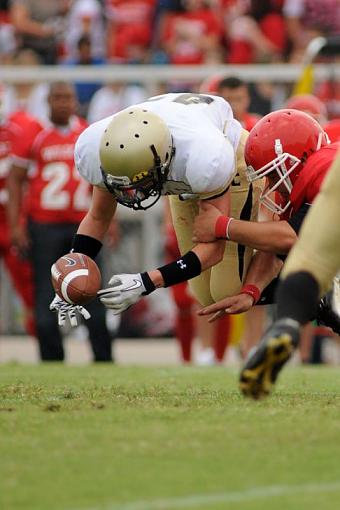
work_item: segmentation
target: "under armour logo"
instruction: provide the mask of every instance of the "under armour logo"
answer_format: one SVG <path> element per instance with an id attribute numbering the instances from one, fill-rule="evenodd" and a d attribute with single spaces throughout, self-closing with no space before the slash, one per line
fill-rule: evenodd
<path id="1" fill-rule="evenodd" d="M 184 264 L 182 259 L 181 259 L 177 261 L 177 265 L 178 263 L 180 267 L 180 269 L 184 269 L 188 266 L 185 264 Z"/>

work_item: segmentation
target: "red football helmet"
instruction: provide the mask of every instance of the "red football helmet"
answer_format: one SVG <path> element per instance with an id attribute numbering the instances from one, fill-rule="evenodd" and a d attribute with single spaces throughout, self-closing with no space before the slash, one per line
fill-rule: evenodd
<path id="1" fill-rule="evenodd" d="M 260 200 L 266 207 L 277 214 L 281 214 L 286 211 L 290 204 L 289 197 L 293 186 L 307 158 L 313 153 L 329 142 L 328 136 L 323 130 L 319 123 L 306 113 L 292 109 L 283 109 L 270 113 L 259 120 L 250 132 L 245 148 L 245 158 L 247 165 L 247 178 L 251 182 L 264 177 L 268 178 L 268 183 L 261 195 Z M 281 193 L 285 200 L 283 204 L 276 203 L 273 195 L 275 191 Z"/>

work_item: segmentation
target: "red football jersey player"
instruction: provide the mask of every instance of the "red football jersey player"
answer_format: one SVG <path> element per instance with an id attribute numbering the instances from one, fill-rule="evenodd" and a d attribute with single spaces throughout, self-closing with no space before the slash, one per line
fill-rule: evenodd
<path id="1" fill-rule="evenodd" d="M 27 213 L 30 218 L 39 222 L 51 222 L 60 223 L 64 222 L 79 223 L 88 209 L 90 194 L 90 188 L 87 182 L 81 178 L 75 168 L 73 156 L 75 143 L 79 135 L 86 126 L 86 121 L 73 115 L 68 129 L 62 130 L 51 123 L 44 125 L 34 139 L 29 148 L 23 139 L 22 143 L 18 142 L 13 150 L 13 160 L 22 166 L 30 167 L 29 175 L 29 183 L 27 201 Z M 31 160 L 33 164 L 29 165 Z"/>
<path id="2" fill-rule="evenodd" d="M 67 82 L 55 82 L 50 85 L 48 99 L 50 110 L 50 119 L 33 137 L 29 127 L 13 148 L 12 164 L 8 180 L 9 197 L 8 216 L 13 244 L 19 248 L 29 250 L 32 263 L 35 298 L 34 309 L 41 359 L 45 361 L 64 360 L 64 351 L 62 337 L 57 318 L 49 309 L 49 304 L 53 299 L 54 293 L 51 281 L 50 269 L 53 263 L 71 248 L 74 235 L 89 206 L 92 191 L 90 186 L 76 171 L 74 163 L 74 148 L 76 140 L 85 127 L 87 123 L 75 115 L 77 103 L 74 87 Z M 83 316 L 89 320 L 86 324 L 95 361 L 112 361 L 111 346 L 112 340 L 105 323 L 105 312 L 99 302 L 95 300 L 89 304 L 89 312 Z M 23 193 L 26 188 L 27 229 L 17 224 Z M 26 144 L 26 136 L 33 142 Z"/>
<path id="3" fill-rule="evenodd" d="M 32 277 L 30 262 L 11 246 L 6 210 L 8 199 L 8 194 L 6 183 L 10 166 L 10 156 L 14 147 L 18 140 L 29 146 L 32 141 L 28 133 L 34 136 L 41 128 L 38 121 L 23 111 L 17 111 L 9 116 L 7 119 L 0 123 L 0 257 L 3 259 L 5 266 L 9 273 L 14 287 L 22 300 L 26 310 L 26 323 L 25 325 L 27 333 L 33 335 L 35 330 L 32 317 L 33 299 Z M 20 221 L 25 222 L 24 210 Z"/>
<path id="4" fill-rule="evenodd" d="M 246 283 L 251 286 L 249 296 L 245 295 L 228 298 L 208 307 L 202 311 L 203 315 L 215 312 L 221 312 L 219 316 L 223 315 L 225 308 L 230 313 L 238 313 L 246 310 L 260 299 L 260 294 L 272 279 L 270 269 L 278 273 L 275 268 L 277 256 L 284 257 L 295 243 L 304 219 L 322 184 L 340 148 L 340 142 L 330 144 L 327 136 L 319 123 L 306 113 L 291 109 L 283 109 L 271 113 L 259 120 L 250 133 L 245 146 L 245 158 L 247 165 L 248 179 L 252 182 L 265 177 L 267 183 L 260 199 L 263 205 L 278 216 L 280 221 L 247 222 L 219 215 L 218 211 L 206 207 L 201 216 L 196 219 L 194 242 L 201 241 L 207 242 L 220 237 L 242 244 L 250 246 L 258 250 L 253 260 L 258 262 L 262 257 L 270 260 L 270 265 L 266 259 L 266 272 L 263 265 L 257 273 L 252 265 L 248 271 Z M 262 293 L 261 303 L 266 302 Z"/>

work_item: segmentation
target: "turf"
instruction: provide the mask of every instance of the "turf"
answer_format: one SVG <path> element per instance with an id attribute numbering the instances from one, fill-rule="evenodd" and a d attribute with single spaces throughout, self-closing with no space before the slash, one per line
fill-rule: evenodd
<path id="1" fill-rule="evenodd" d="M 246 401 L 237 391 L 237 372 L 223 368 L 154 368 L 101 366 L 73 367 L 50 364 L 42 366 L 26 366 L 8 365 L 0 367 L 0 509 L 5 510 L 168 510 L 176 509 L 291 510 L 335 509 L 340 505 L 340 372 L 338 368 L 288 368 L 282 374 L 273 397 L 261 402 Z"/>

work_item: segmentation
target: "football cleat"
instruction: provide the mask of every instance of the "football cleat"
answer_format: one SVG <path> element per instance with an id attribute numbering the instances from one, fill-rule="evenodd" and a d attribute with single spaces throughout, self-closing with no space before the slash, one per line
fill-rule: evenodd
<path id="1" fill-rule="evenodd" d="M 334 283 L 332 291 L 330 291 L 321 299 L 318 307 L 318 311 L 316 319 L 318 325 L 323 325 L 332 329 L 336 334 L 340 335 L 340 317 L 339 313 L 340 303 L 339 305 L 340 299 L 339 283 L 338 278 L 334 279 Z"/>
<path id="2" fill-rule="evenodd" d="M 299 340 L 300 324 L 296 321 L 288 318 L 284 318 L 275 322 L 265 334 L 257 347 L 251 352 L 249 357 L 241 371 L 239 385 L 241 392 L 246 396 L 256 400 L 267 396 L 271 391 L 280 371 L 291 356 L 298 344 Z"/>

